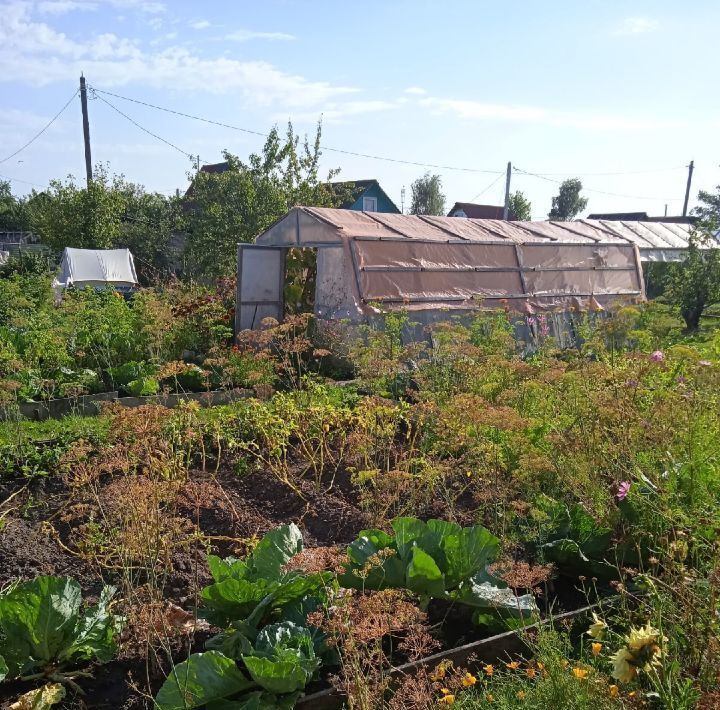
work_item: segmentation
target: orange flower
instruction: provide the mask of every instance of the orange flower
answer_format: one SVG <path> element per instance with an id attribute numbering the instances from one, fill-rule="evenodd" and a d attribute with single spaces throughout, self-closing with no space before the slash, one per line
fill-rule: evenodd
<path id="1" fill-rule="evenodd" d="M 520 666 L 520 662 L 518 661 L 513 661 L 505 664 L 508 669 L 515 670 L 519 668 Z"/>
<path id="2" fill-rule="evenodd" d="M 492 664 L 488 664 L 483 667 L 483 670 L 487 676 L 492 676 L 494 673 L 494 668 Z"/>
<path id="3" fill-rule="evenodd" d="M 598 656 L 600 653 L 602 649 L 602 644 L 597 642 L 593 642 L 591 645 L 591 649 L 593 656 Z"/>
<path id="4" fill-rule="evenodd" d="M 578 667 L 574 667 L 572 670 L 573 674 L 576 678 L 581 680 L 586 678 L 589 672 L 589 670 Z"/>
<path id="5" fill-rule="evenodd" d="M 476 681 L 476 677 L 471 674 L 472 673 L 467 672 L 462 680 L 462 685 L 465 687 L 469 687 L 475 685 Z"/>
<path id="6" fill-rule="evenodd" d="M 610 696 L 614 698 L 618 696 L 619 694 L 619 689 L 617 685 L 610 685 L 609 688 L 609 692 Z"/>
<path id="7" fill-rule="evenodd" d="M 441 704 L 452 705 L 454 704 L 455 700 L 455 696 L 452 694 L 448 694 L 440 698 L 438 702 Z"/>
<path id="8" fill-rule="evenodd" d="M 529 678 L 533 679 L 536 675 L 536 672 L 534 668 L 530 667 L 526 669 L 526 674 Z"/>

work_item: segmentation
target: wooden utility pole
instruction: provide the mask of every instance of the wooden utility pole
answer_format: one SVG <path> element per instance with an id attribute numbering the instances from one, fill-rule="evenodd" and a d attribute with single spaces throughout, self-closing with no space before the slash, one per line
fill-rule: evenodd
<path id="1" fill-rule="evenodd" d="M 84 146 L 87 186 L 89 187 L 92 181 L 92 163 L 90 143 L 89 122 L 87 100 L 87 94 L 85 77 L 81 74 L 80 81 L 80 93 L 82 114 L 83 126 Z"/>
<path id="2" fill-rule="evenodd" d="M 692 179 L 694 168 L 694 162 L 695 161 L 691 160 L 688 169 L 688 175 L 682 216 L 687 216 L 687 211 L 690 192 Z"/>
<path id="3" fill-rule="evenodd" d="M 510 187 L 512 168 L 511 162 L 508 162 L 507 167 L 506 179 L 505 196 L 503 215 L 503 220 L 507 221 L 509 217 L 510 191 Z"/>

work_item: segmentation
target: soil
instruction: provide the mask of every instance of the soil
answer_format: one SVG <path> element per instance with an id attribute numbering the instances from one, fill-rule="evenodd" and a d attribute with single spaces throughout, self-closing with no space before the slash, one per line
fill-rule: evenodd
<path id="1" fill-rule="evenodd" d="M 194 608 L 200 589 L 211 581 L 206 561 L 208 552 L 222 556 L 245 554 L 253 541 L 281 523 L 295 522 L 302 530 L 307 547 L 345 545 L 353 540 L 361 529 L 370 527 L 346 472 L 338 472 L 330 491 L 318 490 L 311 481 L 302 482 L 299 495 L 271 474 L 259 472 L 240 475 L 227 469 L 215 473 L 194 469 L 185 482 L 163 482 L 154 488 L 147 479 L 107 476 L 90 486 L 67 486 L 60 477 L 1 482 L 0 502 L 17 493 L 6 506 L 0 505 L 0 548 L 0 587 L 13 581 L 41 575 L 69 575 L 78 580 L 87 601 L 94 602 L 103 584 L 115 584 L 121 591 L 129 588 L 116 560 L 103 556 L 103 551 L 114 547 L 95 539 L 96 548 L 86 547 L 93 524 L 116 515 L 143 515 L 145 501 L 158 494 L 163 500 L 160 534 L 167 535 L 170 559 L 163 558 L 164 576 L 152 579 L 139 573 L 132 581 L 138 586 L 151 581 L 161 597 L 157 603 L 165 608 L 170 603 L 187 610 Z M 158 690 L 168 670 L 167 653 L 150 651 L 142 641 L 141 621 L 134 623 L 124 633 L 119 660 L 93 668 L 93 678 L 80 681 L 86 696 L 68 694 L 67 708 L 139 710 L 152 707 L 151 696 Z M 431 609 L 430 622 L 446 621 L 442 634 L 445 643 L 453 645 L 481 637 L 461 610 L 436 607 Z M 170 642 L 175 660 L 190 652 L 202 650 L 210 631 L 180 633 Z M 22 693 L 37 687 L 35 683 L 16 682 L 0 684 L 0 708 L 5 708 Z M 139 597 L 134 605 L 125 597 L 131 615 Z M 573 594 L 561 606 L 576 602 Z M 150 515 L 143 525 L 153 525 Z"/>

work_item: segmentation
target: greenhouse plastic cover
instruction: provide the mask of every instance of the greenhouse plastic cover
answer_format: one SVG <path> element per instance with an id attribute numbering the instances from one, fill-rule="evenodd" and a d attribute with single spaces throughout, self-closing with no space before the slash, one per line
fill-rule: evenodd
<path id="1" fill-rule="evenodd" d="M 102 286 L 110 284 L 121 286 L 132 286 L 138 283 L 132 253 L 127 249 L 97 250 L 65 248 L 60 267 L 60 272 L 54 283 L 55 287 L 64 288 L 72 285 L 79 286 Z"/>

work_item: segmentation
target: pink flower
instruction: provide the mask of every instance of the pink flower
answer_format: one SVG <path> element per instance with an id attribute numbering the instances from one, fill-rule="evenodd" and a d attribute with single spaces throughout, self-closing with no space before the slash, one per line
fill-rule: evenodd
<path id="1" fill-rule="evenodd" d="M 660 362 L 664 361 L 665 357 L 663 352 L 659 350 L 655 350 L 650 356 L 651 361 L 656 362 Z"/>
<path id="2" fill-rule="evenodd" d="M 700 360 L 699 362 L 698 360 L 698 365 L 705 367 L 710 367 L 712 366 L 712 362 L 707 360 Z"/>
<path id="3" fill-rule="evenodd" d="M 628 494 L 631 486 L 631 483 L 627 481 L 624 481 L 619 484 L 618 489 L 616 495 L 617 500 L 620 501 L 624 500 Z"/>

